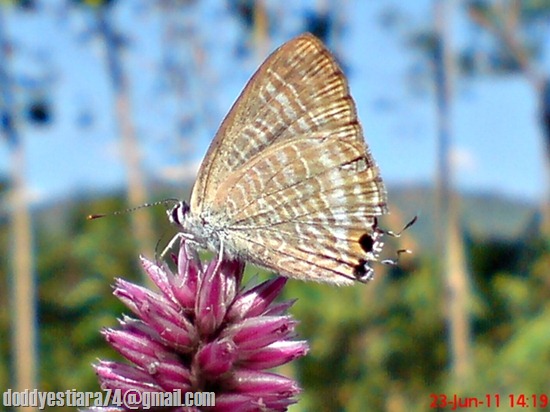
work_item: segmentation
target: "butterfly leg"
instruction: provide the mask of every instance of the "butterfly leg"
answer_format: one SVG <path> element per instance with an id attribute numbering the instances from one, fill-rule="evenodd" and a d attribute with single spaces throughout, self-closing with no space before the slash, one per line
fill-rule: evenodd
<path id="1" fill-rule="evenodd" d="M 220 246 L 217 257 L 216 264 L 214 271 L 215 271 L 219 270 L 221 263 L 223 259 L 224 251 L 224 243 L 223 236 L 220 240 Z"/>
<path id="2" fill-rule="evenodd" d="M 186 240 L 190 242 L 194 242 L 193 240 L 193 236 L 188 234 L 188 233 L 183 232 L 179 232 L 172 238 L 168 244 L 163 250 L 160 255 L 161 259 L 165 257 L 169 250 L 171 250 L 177 242 L 181 242 L 182 240 Z"/>
<path id="3" fill-rule="evenodd" d="M 160 255 L 160 257 L 161 259 L 165 257 L 169 250 L 171 250 L 174 245 L 179 241 L 180 241 L 184 238 L 183 233 L 180 232 L 173 237 L 168 244 L 163 250 Z"/>

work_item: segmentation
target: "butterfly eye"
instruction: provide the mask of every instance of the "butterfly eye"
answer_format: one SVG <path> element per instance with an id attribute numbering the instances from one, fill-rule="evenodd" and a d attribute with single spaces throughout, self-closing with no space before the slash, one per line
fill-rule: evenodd
<path id="1" fill-rule="evenodd" d="M 171 209 L 167 211 L 168 216 L 171 223 L 177 226 L 182 226 L 186 216 L 189 212 L 189 207 L 187 203 L 183 202 L 179 202 Z"/>

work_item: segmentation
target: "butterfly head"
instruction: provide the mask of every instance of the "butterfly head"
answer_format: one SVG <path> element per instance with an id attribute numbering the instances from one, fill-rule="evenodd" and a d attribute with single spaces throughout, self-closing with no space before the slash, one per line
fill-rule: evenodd
<path id="1" fill-rule="evenodd" d="M 193 243 L 203 248 L 216 252 L 219 248 L 219 243 L 218 234 L 215 229 L 211 227 L 208 223 L 202 216 L 198 216 L 192 213 L 189 204 L 183 201 L 177 201 L 171 208 L 166 211 L 170 223 L 177 227 L 180 231 L 177 236 Z"/>

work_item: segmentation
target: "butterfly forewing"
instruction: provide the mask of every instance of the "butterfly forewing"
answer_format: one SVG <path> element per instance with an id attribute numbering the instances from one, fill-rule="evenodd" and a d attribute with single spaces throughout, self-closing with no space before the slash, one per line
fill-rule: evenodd
<path id="1" fill-rule="evenodd" d="M 332 56 L 319 40 L 310 35 L 302 35 L 279 48 L 262 65 L 249 82 L 223 122 L 201 166 L 191 197 L 190 214 L 202 222 L 221 238 L 228 254 L 239 256 L 291 277 L 345 284 L 359 278 L 365 262 L 377 259 L 362 239 L 365 234 L 375 239 L 375 217 L 386 212 L 386 193 L 376 165 L 366 146 L 345 77 Z"/>
<path id="2" fill-rule="evenodd" d="M 276 141 L 295 138 L 299 134 L 308 133 L 327 125 L 333 129 L 337 123 L 348 123 L 356 120 L 355 108 L 350 99 L 347 84 L 340 70 L 329 53 L 319 40 L 310 35 L 302 35 L 279 48 L 265 61 L 248 83 L 223 122 L 201 166 L 191 199 L 191 209 L 198 212 L 216 197 L 217 190 L 229 172 L 236 170 Z"/>

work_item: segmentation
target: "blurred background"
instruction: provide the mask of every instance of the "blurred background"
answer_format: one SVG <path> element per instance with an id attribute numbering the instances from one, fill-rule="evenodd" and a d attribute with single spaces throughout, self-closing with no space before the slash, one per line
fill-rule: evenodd
<path id="1" fill-rule="evenodd" d="M 309 355 L 280 372 L 298 378 L 304 393 L 290 411 L 433 411 L 434 395 L 484 398 L 499 393 L 502 405 L 485 409 L 512 410 L 512 406 L 543 410 L 539 395 L 550 395 L 550 82 L 550 0 L 413 1 L 307 0 L 284 2 L 265 0 L 21 0 L 0 2 L 0 257 L 0 390 L 30 388 L 52 391 L 99 389 L 91 364 L 99 358 L 118 358 L 98 332 L 103 327 L 117 325 L 116 318 L 128 312 L 110 293 L 116 275 L 144 284 L 137 255 L 154 256 L 157 241 L 164 246 L 173 233 L 162 206 L 89 222 L 88 214 L 113 211 L 170 197 L 188 199 L 198 166 L 221 120 L 252 73 L 274 48 L 303 31 L 313 32 L 335 53 L 348 78 L 368 142 L 388 187 L 391 214 L 382 219 L 382 227 L 397 231 L 416 214 L 418 222 L 384 249 L 390 259 L 399 247 L 414 250 L 395 267 L 378 266 L 373 283 L 346 288 L 289 281 L 285 297 L 298 300 L 291 311 L 300 322 L 298 333 L 311 343 Z M 508 396 L 525 397 L 523 405 L 511 405 Z"/>

